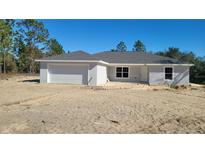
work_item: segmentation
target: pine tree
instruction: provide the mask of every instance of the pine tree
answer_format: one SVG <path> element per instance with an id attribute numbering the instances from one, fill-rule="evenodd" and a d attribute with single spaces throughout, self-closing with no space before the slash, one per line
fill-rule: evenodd
<path id="1" fill-rule="evenodd" d="M 133 51 L 142 52 L 146 52 L 146 50 L 145 46 L 142 41 L 138 40 L 134 43 L 134 46 Z"/>
<path id="2" fill-rule="evenodd" d="M 122 40 L 117 46 L 117 47 L 116 51 L 121 52 L 126 52 L 127 50 L 127 48 L 124 42 Z"/>

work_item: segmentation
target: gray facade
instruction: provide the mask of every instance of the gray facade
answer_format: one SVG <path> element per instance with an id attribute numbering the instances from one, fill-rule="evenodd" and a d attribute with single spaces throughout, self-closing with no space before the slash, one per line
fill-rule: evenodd
<path id="1" fill-rule="evenodd" d="M 164 73 L 165 66 L 150 66 L 148 67 L 149 75 L 149 84 L 152 85 L 164 84 L 167 85 L 188 85 L 189 83 L 189 66 L 169 66 L 173 68 L 173 80 L 165 80 L 165 71 Z"/>
<path id="2" fill-rule="evenodd" d="M 159 65 L 155 66 L 126 66 L 129 67 L 129 77 L 127 78 L 117 78 L 116 75 L 116 67 L 118 66 L 108 66 L 108 79 L 111 81 L 130 82 L 143 82 L 147 83 L 151 85 L 157 85 L 161 84 L 170 85 L 188 85 L 189 83 L 189 66 L 184 66 L 176 65 L 178 66 L 166 65 Z M 165 67 L 172 67 L 173 69 L 173 80 L 165 80 L 165 70 L 164 72 Z"/>
<path id="3" fill-rule="evenodd" d="M 129 77 L 127 78 L 117 78 L 116 75 L 116 67 L 123 67 L 123 65 L 119 65 L 117 66 L 108 66 L 108 78 L 110 81 L 114 81 L 129 82 L 140 82 L 140 67 L 138 66 L 128 66 L 124 65 L 124 67 L 128 67 L 129 69 Z"/>
<path id="4" fill-rule="evenodd" d="M 47 83 L 47 71 L 48 73 L 47 66 L 47 62 L 41 62 L 40 65 L 40 83 Z"/>
<path id="5" fill-rule="evenodd" d="M 115 66 L 108 66 L 108 79 L 111 81 L 129 82 L 147 82 L 148 84 L 148 67 L 146 66 L 133 66 L 121 65 L 117 65 Z M 128 67 L 129 69 L 129 77 L 127 78 L 117 78 L 116 75 L 116 67 Z"/>

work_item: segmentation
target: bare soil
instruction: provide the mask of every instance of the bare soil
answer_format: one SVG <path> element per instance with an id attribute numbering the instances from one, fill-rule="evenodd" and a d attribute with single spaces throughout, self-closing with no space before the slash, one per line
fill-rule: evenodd
<path id="1" fill-rule="evenodd" d="M 124 83 L 110 82 L 104 86 L 96 87 L 62 84 L 39 84 L 39 80 L 38 76 L 17 75 L 12 75 L 8 77 L 0 79 L 0 133 L 205 133 L 205 87 L 202 85 L 194 85 L 187 87 L 170 88 L 165 86 L 149 86 L 145 84 L 129 83 Z"/>

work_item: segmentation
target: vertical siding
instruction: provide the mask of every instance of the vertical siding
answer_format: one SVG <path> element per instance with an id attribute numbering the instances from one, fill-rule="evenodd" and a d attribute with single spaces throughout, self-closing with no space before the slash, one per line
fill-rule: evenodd
<path id="1" fill-rule="evenodd" d="M 189 83 L 189 67 L 185 66 L 173 66 L 174 70 L 173 69 L 174 73 L 173 76 L 174 74 L 173 80 L 167 81 L 169 80 L 165 80 L 164 67 L 166 66 L 149 66 L 149 84 L 154 85 L 160 84 L 175 85 L 188 85 Z"/>
<path id="2" fill-rule="evenodd" d="M 47 63 L 43 62 L 40 62 L 40 83 L 47 83 Z"/>

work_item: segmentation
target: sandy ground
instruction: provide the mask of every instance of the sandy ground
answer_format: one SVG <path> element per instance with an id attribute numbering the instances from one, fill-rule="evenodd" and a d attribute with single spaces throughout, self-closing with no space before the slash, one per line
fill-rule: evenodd
<path id="1" fill-rule="evenodd" d="M 75 85 L 51 84 L 39 84 L 38 76 L 23 76 L 19 75 L 8 79 L 0 80 L 0 133 L 205 133 L 205 90 L 204 86 L 200 86 L 194 85 L 187 88 L 171 89 L 167 87 L 159 86 L 149 86 L 144 84 L 130 83 L 120 83 L 112 82 L 104 86 L 98 87 L 79 86 Z"/>

